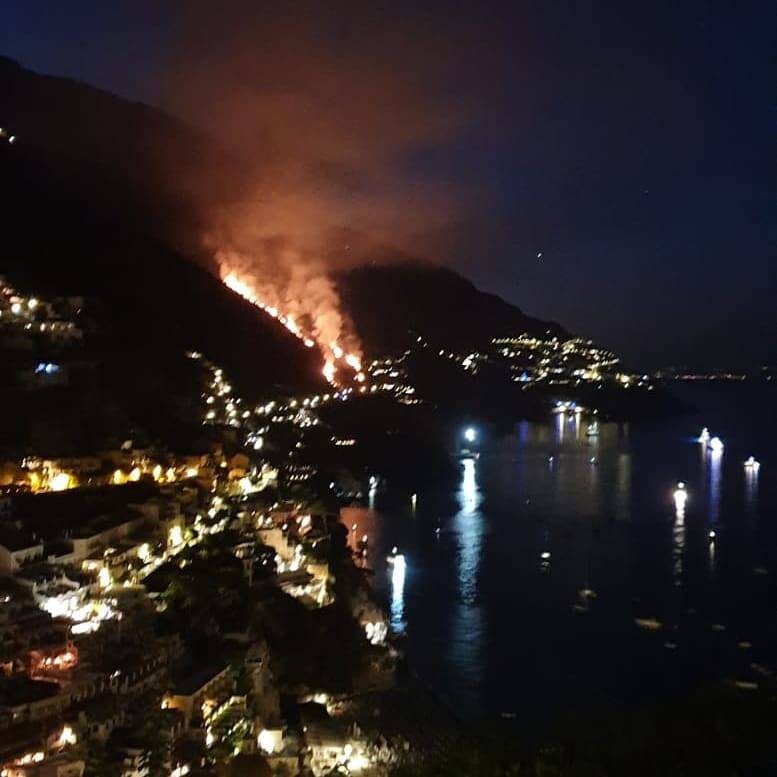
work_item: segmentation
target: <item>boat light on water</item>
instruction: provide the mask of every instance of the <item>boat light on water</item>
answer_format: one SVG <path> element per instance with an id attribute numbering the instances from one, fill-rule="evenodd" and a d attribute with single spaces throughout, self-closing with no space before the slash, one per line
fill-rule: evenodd
<path id="1" fill-rule="evenodd" d="M 715 436 L 710 439 L 708 445 L 711 450 L 716 453 L 722 452 L 724 448 L 724 443 L 719 437 Z"/>
<path id="2" fill-rule="evenodd" d="M 679 481 L 676 488 L 673 493 L 673 497 L 676 509 L 680 511 L 684 510 L 688 497 L 688 493 L 686 489 L 684 481 Z"/>
<path id="3" fill-rule="evenodd" d="M 710 439 L 710 435 L 709 431 L 707 427 L 703 427 L 702 431 L 697 439 L 698 442 L 703 443 L 707 443 Z"/>
<path id="4" fill-rule="evenodd" d="M 749 470 L 753 472 L 757 472 L 760 467 L 760 463 L 751 455 L 744 463 L 744 467 Z"/>
<path id="5" fill-rule="evenodd" d="M 576 403 L 575 401 L 568 401 L 556 400 L 551 412 L 558 413 L 582 414 L 584 408 Z"/>

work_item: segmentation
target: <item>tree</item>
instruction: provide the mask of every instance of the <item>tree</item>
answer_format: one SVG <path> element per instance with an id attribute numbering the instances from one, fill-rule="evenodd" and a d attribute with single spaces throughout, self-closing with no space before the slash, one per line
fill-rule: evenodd
<path id="1" fill-rule="evenodd" d="M 87 739 L 82 746 L 82 754 L 85 764 L 85 777 L 121 777 L 122 771 L 122 765 L 119 760 L 110 757 L 110 753 L 105 743 L 97 739 Z"/>

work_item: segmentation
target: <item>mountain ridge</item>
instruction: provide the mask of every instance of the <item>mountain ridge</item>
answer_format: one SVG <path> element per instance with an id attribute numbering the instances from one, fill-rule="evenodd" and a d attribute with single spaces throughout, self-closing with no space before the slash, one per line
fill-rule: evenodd
<path id="1" fill-rule="evenodd" d="M 497 337 L 526 333 L 539 337 L 568 336 L 566 330 L 555 322 L 538 319 L 527 315 L 518 307 L 495 294 L 478 289 L 473 282 L 450 268 L 411 258 L 389 263 L 373 262 L 336 274 L 337 285 L 346 308 L 362 338 L 368 343 L 370 350 L 392 352 L 404 350 L 416 336 L 422 336 L 434 345 L 460 351 L 466 348 L 475 349 Z"/>
<path id="2" fill-rule="evenodd" d="M 0 200 L 8 225 L 6 236 L 9 250 L 3 269 L 40 291 L 100 296 L 122 335 L 130 340 L 133 319 L 144 320 L 178 345 L 204 351 L 244 384 L 248 394 L 259 394 L 276 383 L 298 388 L 319 386 L 321 380 L 318 354 L 305 348 L 275 321 L 221 285 L 211 258 L 203 250 L 204 213 L 211 204 L 239 196 L 246 182 L 246 169 L 203 132 L 152 106 L 128 100 L 71 79 L 35 74 L 12 60 L 0 57 L 0 123 L 18 136 L 18 143 L 3 146 L 0 158 L 5 178 Z M 565 331 L 559 325 L 532 318 L 499 297 L 477 290 L 472 282 L 452 270 L 414 259 L 392 249 L 364 253 L 364 266 L 334 274 L 346 313 L 352 318 L 368 353 L 401 349 L 415 330 L 444 345 L 477 343 L 498 335 Z M 181 170 L 175 180 L 168 180 L 168 170 Z"/>

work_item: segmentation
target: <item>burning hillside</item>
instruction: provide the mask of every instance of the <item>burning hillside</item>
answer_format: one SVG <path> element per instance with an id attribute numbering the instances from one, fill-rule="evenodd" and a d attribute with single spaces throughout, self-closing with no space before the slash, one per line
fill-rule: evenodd
<path id="1" fill-rule="evenodd" d="M 290 296 L 294 286 L 283 287 L 274 282 L 263 283 L 255 281 L 253 275 L 242 275 L 233 269 L 232 257 L 219 254 L 217 258 L 223 283 L 233 291 L 277 320 L 310 349 L 317 345 L 324 359 L 322 373 L 331 384 L 339 384 L 345 375 L 352 379 L 360 382 L 364 380 L 361 357 L 353 335 L 344 331 L 345 319 L 339 308 L 339 298 L 330 280 L 322 275 L 308 277 L 296 296 Z"/>

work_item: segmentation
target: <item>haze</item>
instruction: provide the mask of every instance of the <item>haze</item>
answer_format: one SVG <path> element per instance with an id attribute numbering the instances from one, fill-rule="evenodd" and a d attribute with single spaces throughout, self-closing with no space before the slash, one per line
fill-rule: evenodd
<path id="1" fill-rule="evenodd" d="M 0 38 L 0 52 L 36 70 L 78 78 L 117 93 L 162 106 L 209 131 L 246 163 L 250 182 L 213 213 L 205 242 L 251 256 L 260 275 L 278 267 L 280 254 L 317 273 L 363 259 L 363 240 L 449 264 L 533 314 L 554 320 L 622 351 L 628 361 L 646 368 L 664 363 L 752 365 L 774 359 L 777 349 L 775 247 L 777 235 L 773 31 L 777 16 L 774 4 L 746 3 L 720 10 L 707 3 L 599 4 L 499 4 L 315 3 L 275 4 L 183 2 L 170 4 L 72 2 L 66 6 L 39 0 L 8 9 Z M 344 238 L 342 229 L 353 230 L 360 240 Z"/>

